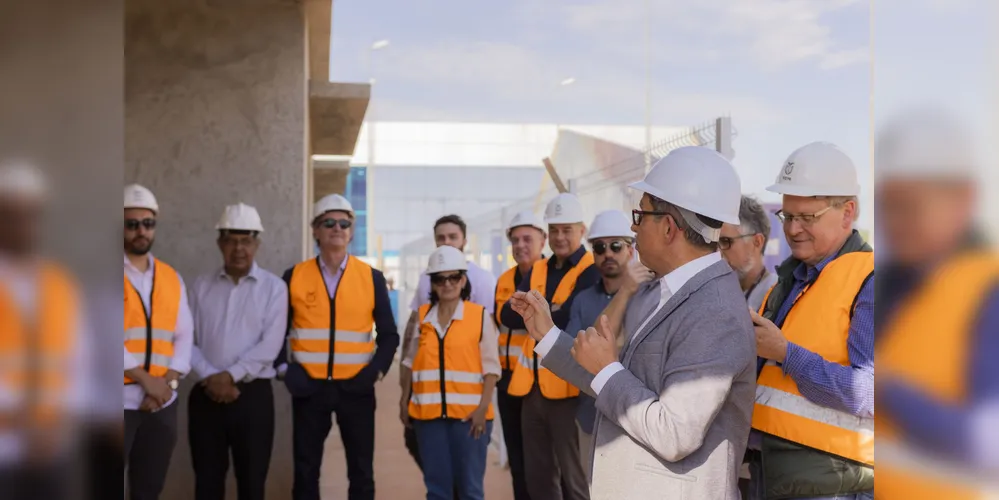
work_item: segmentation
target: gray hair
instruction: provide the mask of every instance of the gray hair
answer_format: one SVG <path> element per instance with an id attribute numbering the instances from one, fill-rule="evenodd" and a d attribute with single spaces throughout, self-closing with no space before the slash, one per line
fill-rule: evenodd
<path id="1" fill-rule="evenodd" d="M 652 195 L 648 195 L 650 201 L 656 211 L 663 212 L 668 212 L 674 219 L 678 226 L 681 220 L 684 222 L 681 228 L 685 239 L 694 246 L 713 252 L 718 249 L 718 245 L 717 241 L 709 241 L 696 229 L 692 226 L 691 221 L 687 221 L 683 213 L 685 211 L 700 224 L 709 229 L 720 229 L 722 226 L 722 222 L 684 209 Z"/>
<path id="2" fill-rule="evenodd" d="M 740 225 L 740 232 L 743 234 L 762 234 L 765 238 L 769 239 L 771 230 L 771 223 L 769 217 L 761 203 L 755 198 L 748 196 L 741 196 L 739 213 Z"/>

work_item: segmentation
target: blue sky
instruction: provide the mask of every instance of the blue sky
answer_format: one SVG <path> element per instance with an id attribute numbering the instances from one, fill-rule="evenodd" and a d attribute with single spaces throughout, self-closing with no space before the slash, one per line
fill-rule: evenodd
<path id="1" fill-rule="evenodd" d="M 668 126 L 693 125 L 729 113 L 739 133 L 734 146 L 744 191 L 763 195 L 783 160 L 793 149 L 818 139 L 840 145 L 857 163 L 865 190 L 865 204 L 870 202 L 869 166 L 871 57 L 876 65 L 874 94 L 877 116 L 903 105 L 945 95 L 970 114 L 981 107 L 985 79 L 979 54 L 970 48 L 984 44 L 987 0 L 876 0 L 873 10 L 869 0 L 653 0 L 627 0 L 509 0 L 501 2 L 446 0 L 335 0 L 331 64 L 333 81 L 367 81 L 371 75 L 378 79 L 374 96 L 375 120 L 427 120 L 601 124 L 643 124 L 645 107 L 645 19 L 651 19 L 653 123 Z M 391 46 L 367 56 L 372 41 L 389 38 Z M 557 83 L 569 75 L 578 81 L 563 88 Z M 873 53 L 870 41 L 872 13 L 875 21 Z"/>

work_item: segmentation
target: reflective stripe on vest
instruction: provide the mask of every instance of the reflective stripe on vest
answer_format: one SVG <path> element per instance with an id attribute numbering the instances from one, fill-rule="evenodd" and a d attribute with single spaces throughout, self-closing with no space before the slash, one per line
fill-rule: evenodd
<path id="1" fill-rule="evenodd" d="M 875 353 L 878 365 L 878 380 L 895 380 L 917 389 L 929 398 L 945 406 L 961 407 L 966 404 L 969 387 L 968 369 L 976 323 L 986 299 L 999 283 L 999 259 L 987 252 L 969 252 L 949 260 L 928 276 L 923 284 L 900 302 L 891 318 L 884 322 Z M 999 485 L 996 478 L 971 476 L 967 468 L 927 454 L 908 445 L 889 415 L 882 412 L 875 415 L 877 438 L 878 478 L 875 484 L 877 499 L 943 498 L 961 500 L 999 497 Z"/>
<path id="2" fill-rule="evenodd" d="M 768 362 L 761 371 L 757 386 L 756 399 L 752 421 L 755 429 L 809 447 L 869 465 L 874 464 L 874 429 L 873 420 L 815 404 L 801 394 L 794 379 L 784 373 L 776 363 Z M 783 324 L 782 331 L 788 341 L 820 356 L 827 361 L 845 366 L 850 366 L 847 344 L 852 310 L 856 296 L 874 269 L 874 252 L 852 252 L 840 256 L 826 265 L 815 282 L 797 297 Z"/>
<path id="3" fill-rule="evenodd" d="M 496 322 L 499 326 L 499 351 L 502 370 L 513 370 L 522 351 L 522 347 L 528 335 L 526 330 L 518 330 L 512 331 L 503 325 L 500 319 L 502 308 L 516 291 L 514 280 L 518 267 L 512 267 L 505 272 L 498 278 L 495 296 L 496 300 L 495 315 Z"/>
<path id="4" fill-rule="evenodd" d="M 179 274 L 171 267 L 158 259 L 153 260 L 153 284 L 148 312 L 139 293 L 124 275 L 124 348 L 141 360 L 143 369 L 156 378 L 165 376 L 169 368 L 174 352 L 174 333 L 176 329 L 181 302 L 181 282 Z M 135 384 L 129 377 L 124 377 L 124 384 Z"/>
<path id="5" fill-rule="evenodd" d="M 372 360 L 376 346 L 373 338 L 375 293 L 371 266 L 353 256 L 349 256 L 335 293 L 335 300 L 330 298 L 322 273 L 318 258 L 299 263 L 293 269 L 289 287 L 292 322 L 288 338 L 290 360 L 300 364 L 313 379 L 340 380 L 352 378 Z"/>
<path id="6" fill-rule="evenodd" d="M 66 273 L 55 266 L 44 265 L 38 274 L 37 311 L 28 320 L 9 290 L 0 284 L 0 382 L 1 391 L 0 406 L 0 435 L 9 432 L 24 432 L 23 426 L 29 423 L 45 429 L 57 427 L 66 415 L 64 408 L 70 395 L 68 391 L 69 382 L 67 366 L 71 365 L 72 354 L 76 348 L 79 304 L 75 285 Z M 28 421 L 18 421 L 18 414 Z"/>
<path id="7" fill-rule="evenodd" d="M 419 347 L 412 365 L 412 392 L 408 407 L 409 415 L 416 420 L 431 420 L 441 418 L 464 419 L 476 410 L 482 400 L 484 388 L 484 379 L 479 344 L 482 338 L 482 324 L 485 312 L 481 306 L 465 300 L 461 319 L 453 319 L 442 339 L 434 328 L 425 318 L 431 307 L 428 303 L 419 308 L 420 330 Z M 488 408 L 486 418 L 493 419 L 493 409 L 491 403 Z"/>
<path id="8" fill-rule="evenodd" d="M 539 363 L 534 352 L 536 341 L 528 336 L 524 340 L 518 361 L 515 365 L 507 393 L 513 396 L 526 396 L 537 382 L 542 395 L 548 399 L 564 399 L 579 396 L 579 389 L 555 375 Z M 593 254 L 587 251 L 577 264 L 566 273 L 559 283 L 552 297 L 547 298 L 554 308 L 566 302 L 573 292 L 579 276 L 593 264 Z M 546 290 L 549 259 L 542 259 L 535 263 L 531 273 L 530 288 L 544 295 Z"/>

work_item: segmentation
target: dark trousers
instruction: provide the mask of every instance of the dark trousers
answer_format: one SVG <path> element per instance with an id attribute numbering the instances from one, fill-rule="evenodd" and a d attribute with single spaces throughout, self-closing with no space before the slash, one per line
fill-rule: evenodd
<path id="1" fill-rule="evenodd" d="M 80 497 L 78 492 L 72 483 L 72 464 L 66 460 L 59 463 L 34 466 L 7 466 L 0 469 L 0 498 L 7 500 L 67 499 Z"/>
<path id="2" fill-rule="evenodd" d="M 522 426 L 527 489 L 532 499 L 543 500 L 552 499 L 589 500 L 589 486 L 583 469 L 575 420 L 578 404 L 577 398 L 550 400 L 543 397 L 536 385 L 523 400 L 522 415 Z"/>
<path id="3" fill-rule="evenodd" d="M 373 385 L 357 392 L 344 390 L 342 381 L 327 382 L 313 381 L 321 386 L 309 397 L 293 397 L 293 440 L 294 474 L 293 500 L 320 500 L 319 482 L 325 441 L 332 427 L 332 418 L 335 413 L 345 452 L 349 485 L 348 500 L 374 500 L 375 490 L 373 466 L 376 403 Z"/>
<path id="4" fill-rule="evenodd" d="M 471 436 L 471 423 L 453 419 L 439 419 L 427 421 L 413 421 L 413 427 L 417 437 L 422 460 L 424 480 L 427 491 L 427 500 L 484 500 L 483 484 L 486 465 L 486 458 L 493 424 L 490 420 L 486 426 L 485 434 L 476 439 Z"/>
<path id="5" fill-rule="evenodd" d="M 504 371 L 504 378 L 507 384 L 500 383 L 501 388 L 498 392 L 497 399 L 498 407 L 513 485 L 514 500 L 530 500 L 525 479 L 525 472 L 521 413 L 523 398 L 509 395 L 506 391 L 509 378 L 509 372 Z"/>
<path id="6" fill-rule="evenodd" d="M 124 441 L 130 500 L 158 500 L 164 486 L 167 472 L 177 437 L 177 408 L 181 402 L 175 400 L 171 405 L 157 412 L 147 412 L 135 410 L 124 410 L 125 434 Z"/>
<path id="7" fill-rule="evenodd" d="M 188 415 L 188 435 L 195 477 L 194 496 L 195 500 L 224 500 L 227 473 L 229 468 L 231 451 L 239 500 L 263 500 L 274 439 L 275 415 L 273 391 L 270 379 L 260 379 L 247 383 L 236 384 L 241 394 L 233 403 L 223 404 L 212 401 L 202 386 L 196 385 L 190 393 Z"/>
<path id="8" fill-rule="evenodd" d="M 88 500 L 101 500 L 116 497 L 122 487 L 122 483 L 117 483 L 117 471 L 124 469 L 123 454 L 122 430 L 120 421 L 116 423 L 106 423 L 102 425 L 95 425 L 89 429 L 85 442 L 85 477 Z"/>

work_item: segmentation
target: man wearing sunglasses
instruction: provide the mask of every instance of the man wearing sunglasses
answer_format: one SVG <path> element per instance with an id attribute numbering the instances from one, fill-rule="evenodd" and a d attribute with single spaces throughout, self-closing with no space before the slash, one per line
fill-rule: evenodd
<path id="1" fill-rule="evenodd" d="M 177 390 L 180 378 L 189 371 L 193 337 L 193 320 L 183 279 L 174 269 L 151 254 L 159 208 L 153 193 L 143 186 L 132 184 L 124 188 L 124 379 L 123 398 L 125 425 L 125 451 L 130 495 L 132 499 L 157 499 L 163 489 L 170 460 L 177 439 Z"/>
<path id="2" fill-rule="evenodd" d="M 607 307 L 622 284 L 628 272 L 628 267 L 634 256 L 634 234 L 631 230 L 631 222 L 626 214 L 618 210 L 608 210 L 596 215 L 589 231 L 588 238 L 594 257 L 594 266 L 599 270 L 601 278 L 596 284 L 580 292 L 573 302 L 570 312 L 570 318 L 565 330 L 570 336 L 574 336 L 580 331 L 596 325 L 599 315 Z M 578 410 L 576 418 L 580 433 L 580 454 L 588 478 L 590 473 L 593 428 L 596 412 L 593 398 L 584 393 L 580 393 Z"/>
<path id="3" fill-rule="evenodd" d="M 739 225 L 723 224 L 718 244 L 722 255 L 739 277 L 740 284 L 751 309 L 759 310 L 765 295 L 777 280 L 777 275 L 767 271 L 763 258 L 770 232 L 770 219 L 760 202 L 750 196 L 742 196 L 739 212 Z"/>
<path id="4" fill-rule="evenodd" d="M 873 499 L 874 475 L 874 251 L 853 227 L 859 213 L 857 172 L 852 160 L 833 143 L 815 142 L 795 150 L 782 165 L 769 191 L 782 194 L 782 209 L 777 213 L 792 253 L 777 269 L 778 281 L 770 291 L 759 313 L 752 311 L 759 359 L 756 399 L 749 448 L 759 453 L 750 452 L 751 498 Z"/>
<path id="5" fill-rule="evenodd" d="M 319 482 L 325 443 L 332 426 L 332 413 L 336 416 L 346 456 L 349 500 L 373 500 L 375 496 L 374 471 L 375 383 L 390 369 L 399 341 L 384 274 L 348 253 L 348 246 L 353 236 L 354 211 L 348 200 L 338 193 L 321 198 L 314 206 L 313 235 L 320 249 L 320 255 L 297 265 L 285 272 L 284 279 L 289 288 L 288 342 L 276 362 L 292 397 L 294 481 L 292 498 L 296 500 L 320 500 Z"/>

